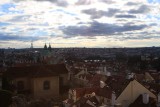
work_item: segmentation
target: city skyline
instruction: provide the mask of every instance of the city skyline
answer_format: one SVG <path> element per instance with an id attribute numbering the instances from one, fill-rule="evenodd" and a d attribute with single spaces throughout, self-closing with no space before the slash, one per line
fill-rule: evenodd
<path id="1" fill-rule="evenodd" d="M 54 47 L 141 47 L 156 46 L 160 46 L 160 15 L 157 13 L 160 13 L 160 0 L 119 0 L 69 0 L 6 0 L 0 2 L 0 48 L 9 48 L 7 47 L 16 48 L 30 48 L 32 41 L 35 47 L 43 47 L 45 43 L 49 43 Z"/>

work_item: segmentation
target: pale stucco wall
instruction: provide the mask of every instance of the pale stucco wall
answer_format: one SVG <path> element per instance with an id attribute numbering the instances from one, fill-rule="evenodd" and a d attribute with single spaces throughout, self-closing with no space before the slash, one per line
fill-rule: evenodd
<path id="1" fill-rule="evenodd" d="M 59 77 L 58 76 L 54 76 L 52 77 L 45 77 L 37 78 L 33 78 L 33 94 L 34 98 L 47 98 L 58 97 L 59 95 Z M 43 89 L 43 85 L 44 81 L 50 81 L 50 89 L 49 90 L 45 90 Z"/>
<path id="2" fill-rule="evenodd" d="M 13 82 L 15 85 L 16 87 L 17 85 L 18 80 L 19 81 L 23 81 L 24 83 L 24 90 L 29 90 L 31 85 L 30 82 L 31 81 L 27 78 L 23 77 L 21 78 L 17 78 L 13 80 Z"/>
<path id="3" fill-rule="evenodd" d="M 129 83 L 129 84 L 121 94 L 116 100 L 116 103 L 121 103 L 123 107 L 128 107 L 128 105 L 132 103 L 137 99 L 139 95 L 146 93 L 148 93 L 150 97 L 156 98 L 156 96 L 143 86 L 138 82 L 135 80 L 134 80 Z"/>

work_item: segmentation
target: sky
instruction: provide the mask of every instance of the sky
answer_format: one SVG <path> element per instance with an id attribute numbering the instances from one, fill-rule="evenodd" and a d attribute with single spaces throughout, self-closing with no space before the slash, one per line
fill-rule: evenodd
<path id="1" fill-rule="evenodd" d="M 50 43 L 52 47 L 58 48 L 59 47 L 94 47 L 98 48 L 109 47 L 141 47 L 160 46 L 160 0 L 4 0 L 0 2 L 0 48 L 29 48 L 32 42 L 34 47 L 39 48 L 43 48 L 45 43 L 48 45 Z"/>

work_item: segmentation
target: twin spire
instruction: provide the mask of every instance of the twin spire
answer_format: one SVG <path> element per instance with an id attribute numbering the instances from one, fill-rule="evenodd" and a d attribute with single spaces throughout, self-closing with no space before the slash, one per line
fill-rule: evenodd
<path id="1" fill-rule="evenodd" d="M 50 52 L 52 48 L 51 47 L 50 42 L 49 45 L 48 49 L 46 44 L 45 42 L 44 49 L 45 50 L 49 50 Z"/>
<path id="2" fill-rule="evenodd" d="M 45 50 L 47 50 L 51 51 L 52 50 L 50 42 L 48 48 L 45 42 L 44 49 Z M 33 49 L 33 42 L 31 42 L 31 47 L 29 48 Z"/>

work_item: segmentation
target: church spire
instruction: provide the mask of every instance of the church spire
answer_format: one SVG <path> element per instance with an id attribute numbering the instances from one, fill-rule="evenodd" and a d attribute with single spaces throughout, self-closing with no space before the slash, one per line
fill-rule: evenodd
<path id="1" fill-rule="evenodd" d="M 44 49 L 45 50 L 47 50 L 47 46 L 45 42 Z"/>
<path id="2" fill-rule="evenodd" d="M 52 48 L 51 47 L 50 42 L 49 45 L 48 49 L 50 52 Z"/>

